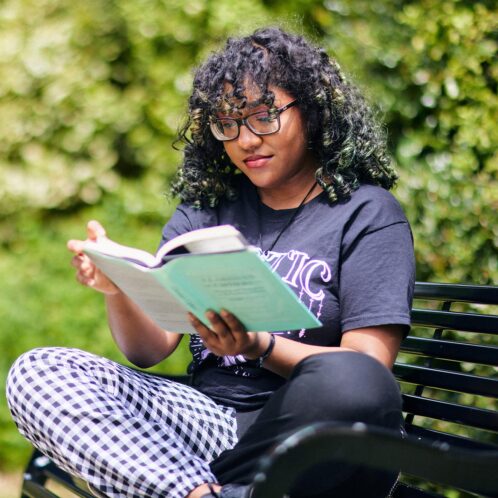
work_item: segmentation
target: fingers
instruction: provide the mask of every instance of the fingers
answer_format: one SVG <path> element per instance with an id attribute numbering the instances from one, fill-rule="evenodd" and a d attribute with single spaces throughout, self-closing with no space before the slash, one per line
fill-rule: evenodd
<path id="1" fill-rule="evenodd" d="M 99 222 L 95 220 L 92 220 L 87 223 L 87 240 L 95 241 L 99 238 L 102 238 L 106 236 L 106 231 Z M 74 240 L 72 239 L 67 242 L 67 246 L 68 250 L 76 254 L 80 253 L 83 251 L 86 241 L 78 240 Z"/>
<path id="2" fill-rule="evenodd" d="M 201 337 L 208 336 L 211 332 L 209 328 L 202 322 L 192 313 L 187 311 L 187 315 L 189 320 L 193 327 L 194 327 Z"/>
<path id="3" fill-rule="evenodd" d="M 225 338 L 231 335 L 231 331 L 227 323 L 221 318 L 219 314 L 211 310 L 210 310 L 205 313 L 206 318 L 210 321 L 211 326 L 211 330 L 220 338 Z"/>
<path id="4" fill-rule="evenodd" d="M 76 280 L 86 286 L 108 295 L 117 294 L 121 291 L 113 282 L 96 267 L 89 257 L 84 254 L 85 244 L 89 241 L 95 241 L 99 238 L 106 237 L 106 232 L 98 221 L 92 220 L 87 223 L 87 241 L 77 240 L 69 240 L 67 243 L 67 248 L 76 255 L 71 259 L 71 265 L 77 269 Z"/>
<path id="5" fill-rule="evenodd" d="M 76 278 L 81 284 L 92 287 L 95 283 L 95 274 L 96 270 L 94 265 L 91 262 L 88 257 L 82 254 L 78 254 L 71 259 L 71 265 L 77 269 Z"/>
<path id="6" fill-rule="evenodd" d="M 84 272 L 87 273 L 94 270 L 95 268 L 94 264 L 91 261 L 85 254 L 79 253 L 73 257 L 71 261 L 71 265 L 79 270 Z"/>
<path id="7" fill-rule="evenodd" d="M 84 241 L 78 240 L 70 240 L 67 242 L 67 246 L 68 250 L 76 254 L 82 253 L 82 252 L 84 248 Z"/>
<path id="8" fill-rule="evenodd" d="M 108 295 L 114 295 L 121 292 L 119 288 L 107 277 L 101 272 L 97 268 L 90 259 L 89 257 L 84 254 L 80 253 L 74 256 L 71 261 L 71 265 L 77 269 L 76 276 L 76 280 L 81 284 Z"/>
<path id="9" fill-rule="evenodd" d="M 94 241 L 98 239 L 106 236 L 106 232 L 105 230 L 99 222 L 95 220 L 92 220 L 88 222 L 87 227 L 87 235 L 90 240 L 94 240 Z"/>
<path id="10" fill-rule="evenodd" d="M 219 312 L 221 317 L 230 330 L 232 334 L 246 333 L 246 330 L 242 323 L 237 319 L 238 318 L 227 310 L 223 309 Z"/>
<path id="11" fill-rule="evenodd" d="M 233 338 L 230 330 L 223 320 L 221 319 L 219 315 L 211 310 L 209 310 L 204 314 L 210 323 L 210 327 L 207 326 L 191 313 L 188 313 L 189 319 L 196 330 L 203 340 L 217 342 L 220 340 L 231 340 L 233 343 Z"/>
<path id="12" fill-rule="evenodd" d="M 76 278 L 79 283 L 87 287 L 93 288 L 95 286 L 96 282 L 95 278 L 91 277 L 93 276 L 88 276 L 79 272 L 76 274 Z"/>
<path id="13" fill-rule="evenodd" d="M 209 322 L 209 326 L 206 325 L 191 313 L 188 313 L 189 320 L 203 341 L 207 348 L 218 356 L 233 355 L 241 354 L 252 343 L 253 338 L 246 330 L 239 320 L 231 313 L 226 310 L 221 310 L 219 314 L 209 309 L 205 315 Z"/>

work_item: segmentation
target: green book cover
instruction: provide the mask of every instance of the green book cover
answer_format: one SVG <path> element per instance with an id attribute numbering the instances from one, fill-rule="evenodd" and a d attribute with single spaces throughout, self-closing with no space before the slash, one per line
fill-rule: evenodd
<path id="1" fill-rule="evenodd" d="M 293 292 L 256 252 L 249 250 L 236 252 L 202 255 L 193 255 L 172 260 L 161 268 L 152 270 L 154 277 L 161 283 L 191 311 L 205 322 L 204 313 L 209 309 L 219 312 L 223 307 L 235 314 L 249 331 L 275 331 L 317 327 L 322 325 Z"/>

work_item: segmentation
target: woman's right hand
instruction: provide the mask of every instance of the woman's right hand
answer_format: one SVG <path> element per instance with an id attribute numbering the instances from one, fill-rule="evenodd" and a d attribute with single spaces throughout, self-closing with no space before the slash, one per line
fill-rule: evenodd
<path id="1" fill-rule="evenodd" d="M 109 295 L 117 294 L 121 292 L 119 288 L 103 273 L 97 268 L 87 255 L 82 252 L 86 241 L 94 241 L 100 238 L 106 237 L 106 232 L 99 222 L 93 220 L 88 222 L 87 227 L 87 240 L 85 241 L 79 240 L 69 240 L 67 244 L 67 248 L 76 255 L 72 259 L 71 264 L 77 269 L 76 278 L 81 284 L 94 289 L 102 293 Z"/>

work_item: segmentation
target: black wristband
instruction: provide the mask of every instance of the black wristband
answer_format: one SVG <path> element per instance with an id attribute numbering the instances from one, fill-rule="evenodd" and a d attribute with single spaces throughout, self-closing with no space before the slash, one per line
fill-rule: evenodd
<path id="1" fill-rule="evenodd" d="M 270 356 L 273 350 L 275 343 L 275 336 L 272 334 L 270 334 L 270 342 L 267 348 L 263 354 L 256 360 L 258 363 L 258 367 L 262 367 L 263 366 L 263 362 Z"/>

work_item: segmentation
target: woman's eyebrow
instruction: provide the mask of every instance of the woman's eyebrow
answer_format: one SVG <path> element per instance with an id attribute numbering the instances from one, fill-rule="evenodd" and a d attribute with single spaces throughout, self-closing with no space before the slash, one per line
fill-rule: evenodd
<path id="1" fill-rule="evenodd" d="M 252 109 L 260 106 L 265 104 L 263 100 L 264 99 L 258 99 L 258 100 L 250 102 L 247 103 L 247 107 L 248 109 Z"/>
<path id="2" fill-rule="evenodd" d="M 268 107 L 265 103 L 262 98 L 254 101 L 247 102 L 243 109 L 236 109 L 229 111 L 225 111 L 219 108 L 216 112 L 217 117 L 230 117 L 229 114 L 235 114 L 240 116 L 246 111 L 250 111 L 264 105 Z"/>

